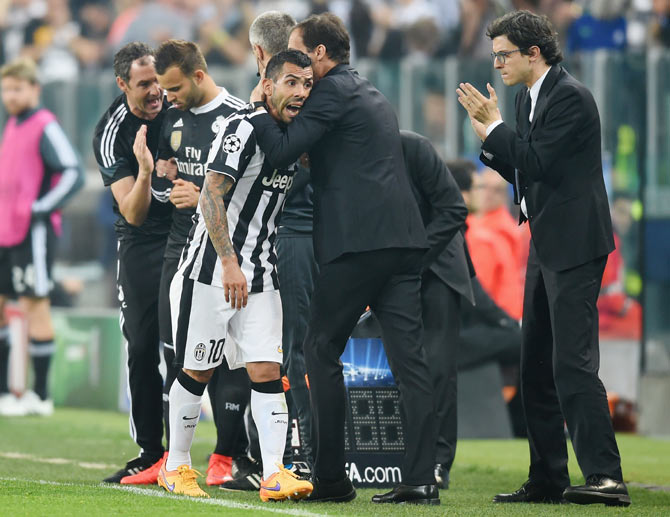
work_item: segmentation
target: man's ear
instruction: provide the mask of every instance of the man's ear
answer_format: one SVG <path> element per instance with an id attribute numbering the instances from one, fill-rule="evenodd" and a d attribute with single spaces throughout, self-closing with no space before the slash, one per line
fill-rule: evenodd
<path id="1" fill-rule="evenodd" d="M 325 59 L 327 56 L 327 50 L 325 46 L 326 45 L 320 44 L 314 49 L 315 57 L 316 57 L 318 61 Z"/>
<path id="2" fill-rule="evenodd" d="M 274 88 L 274 84 L 272 79 L 268 78 L 263 78 L 262 80 L 262 84 L 263 92 L 266 97 L 266 98 L 270 98 L 272 96 Z"/>
<path id="3" fill-rule="evenodd" d="M 120 77 L 118 76 L 117 75 L 116 80 L 117 85 L 122 92 L 126 93 L 128 89 L 128 87 L 124 80 Z"/>
<path id="4" fill-rule="evenodd" d="M 264 53 L 262 47 L 256 44 L 255 43 L 252 47 L 253 52 L 256 58 L 262 63 L 264 60 Z"/>
<path id="5" fill-rule="evenodd" d="M 531 46 L 529 50 L 530 53 L 529 56 L 533 61 L 538 59 L 540 57 L 541 53 L 540 48 L 537 46 Z"/>
<path id="6" fill-rule="evenodd" d="M 200 69 L 196 69 L 193 74 L 193 78 L 196 83 L 196 84 L 200 85 L 205 77 L 205 72 Z"/>

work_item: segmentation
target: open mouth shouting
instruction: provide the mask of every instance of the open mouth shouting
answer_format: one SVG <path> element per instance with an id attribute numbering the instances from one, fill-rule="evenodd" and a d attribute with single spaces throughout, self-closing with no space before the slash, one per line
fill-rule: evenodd
<path id="1" fill-rule="evenodd" d="M 287 104 L 285 108 L 284 109 L 285 114 L 291 118 L 293 118 L 298 115 L 303 105 L 303 101 L 298 101 L 291 103 Z"/>
<path id="2" fill-rule="evenodd" d="M 162 106 L 162 96 L 159 96 L 155 97 L 147 98 L 145 104 L 147 111 L 151 112 L 159 110 Z"/>

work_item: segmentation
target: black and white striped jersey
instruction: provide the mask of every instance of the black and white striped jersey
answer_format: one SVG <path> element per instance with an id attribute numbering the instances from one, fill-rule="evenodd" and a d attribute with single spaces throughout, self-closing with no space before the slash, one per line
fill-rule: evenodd
<path id="1" fill-rule="evenodd" d="M 245 106 L 245 102 L 232 95 L 224 88 L 220 88 L 220 94 L 205 105 L 182 111 L 172 107 L 167 111 L 161 133 L 158 150 L 158 159 L 176 158 L 178 170 L 177 177 L 193 183 L 202 188 L 204 181 L 209 153 L 213 141 L 226 118 Z M 192 218 L 196 208 L 175 209 L 173 213 L 173 219 L 165 254 L 166 258 L 179 258 L 188 237 L 192 224 Z M 164 199 L 169 200 L 170 188 L 164 194 Z"/>
<path id="2" fill-rule="evenodd" d="M 274 247 L 277 225 L 287 191 L 291 188 L 297 164 L 284 169 L 276 169 L 265 159 L 265 155 L 257 146 L 253 127 L 248 120 L 257 115 L 246 108 L 226 119 L 225 126 L 215 139 L 210 150 L 209 170 L 230 176 L 235 182 L 224 198 L 231 241 L 236 252 L 240 266 L 247 280 L 249 292 L 260 292 L 279 288 L 276 270 L 277 257 Z M 200 204 L 194 217 L 194 224 L 182 257 L 181 271 L 194 281 L 222 287 L 222 266 L 207 232 Z"/>
<path id="3" fill-rule="evenodd" d="M 114 101 L 96 125 L 93 141 L 93 149 L 103 181 L 106 187 L 125 177 L 137 177 L 139 167 L 133 149 L 136 134 L 142 124 L 147 124 L 147 146 L 155 156 L 158 149 L 158 141 L 167 106 L 165 101 L 163 110 L 152 121 L 140 119 L 131 113 L 124 94 L 120 94 Z M 152 198 L 147 216 L 143 224 L 138 227 L 128 223 L 120 213 L 117 202 L 113 198 L 113 209 L 118 218 L 115 224 L 115 229 L 119 239 L 127 239 L 149 235 L 167 235 L 171 222 L 173 204 L 163 202 L 159 194 L 172 184 L 166 178 L 158 178 L 154 173 L 151 180 Z"/>

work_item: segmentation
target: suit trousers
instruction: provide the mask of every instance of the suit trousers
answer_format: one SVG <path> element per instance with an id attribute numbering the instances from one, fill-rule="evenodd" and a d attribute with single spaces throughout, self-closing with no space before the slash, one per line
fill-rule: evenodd
<path id="1" fill-rule="evenodd" d="M 596 304 L 607 257 L 603 256 L 577 267 L 557 272 L 543 266 L 531 241 L 525 285 L 522 333 L 521 374 L 521 390 L 527 425 L 531 459 L 529 479 L 558 489 L 564 488 L 570 484 L 567 467 L 568 457 L 564 429 L 566 422 L 576 456 L 584 477 L 594 474 L 603 474 L 617 480 L 622 480 L 619 454 L 611 422 L 605 389 L 598 376 L 599 362 L 598 315 Z"/>
<path id="2" fill-rule="evenodd" d="M 440 464 L 449 472 L 455 457 L 457 438 L 457 376 L 460 317 L 460 295 L 432 272 L 427 270 L 422 276 L 421 296 L 422 300 L 422 318 L 424 330 L 424 346 L 433 383 L 435 398 L 435 408 L 437 427 L 436 463 Z"/>
<path id="3" fill-rule="evenodd" d="M 320 481 L 330 482 L 345 478 L 344 429 L 346 398 L 342 364 L 340 359 L 353 328 L 368 305 L 372 308 L 381 326 L 384 345 L 390 367 L 400 392 L 401 410 L 406 446 L 403 464 L 403 483 L 412 485 L 435 484 L 433 470 L 435 458 L 435 422 L 433 408 L 433 390 L 422 342 L 420 275 L 422 251 L 402 248 L 391 248 L 364 252 L 348 253 L 322 266 L 316 280 L 304 349 L 309 382 L 315 433 L 315 476 Z"/>
<path id="4" fill-rule="evenodd" d="M 314 256 L 311 232 L 294 232 L 282 227 L 276 237 L 277 265 L 283 316 L 282 342 L 285 372 L 289 380 L 291 396 L 297 414 L 303 455 L 309 463 L 313 462 L 312 437 L 312 417 L 309 394 L 305 376 L 306 371 L 303 345 L 307 329 L 310 302 L 318 269 Z"/>

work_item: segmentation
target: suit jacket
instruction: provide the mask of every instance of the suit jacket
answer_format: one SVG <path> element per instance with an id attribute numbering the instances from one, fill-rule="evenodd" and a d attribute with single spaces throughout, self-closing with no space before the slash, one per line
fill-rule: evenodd
<path id="1" fill-rule="evenodd" d="M 335 67 L 315 85 L 300 114 L 286 128 L 280 128 L 270 115 L 262 114 L 251 118 L 259 147 L 276 168 L 294 162 L 305 151 L 309 152 L 312 182 L 314 189 L 314 245 L 317 262 L 325 264 L 348 252 L 358 252 L 389 248 L 426 248 L 426 235 L 418 209 L 412 195 L 404 164 L 396 115 L 387 99 L 365 79 L 346 63 Z"/>
<path id="2" fill-rule="evenodd" d="M 429 249 L 424 258 L 424 267 L 433 272 L 438 278 L 472 303 L 474 299 L 468 264 L 465 251 L 463 231 L 468 212 L 459 188 L 450 172 L 428 139 L 415 133 L 404 130 L 400 132 L 405 165 L 411 181 L 411 185 L 427 234 Z"/>
<path id="3" fill-rule="evenodd" d="M 614 249 L 614 243 L 609 209 L 602 171 L 600 120 L 596 104 L 589 90 L 558 65 L 551 67 L 541 87 L 529 131 L 524 131 L 522 107 L 529 90 L 522 88 L 516 95 L 517 130 L 513 130 L 504 123 L 495 128 L 482 144 L 482 162 L 497 171 L 515 187 L 515 168 L 519 171 L 519 189 L 514 198 L 520 200 L 525 197 L 533 243 L 542 264 L 554 271 L 560 271 L 580 265 L 607 254 Z M 526 221 L 522 213 L 520 222 Z"/>

